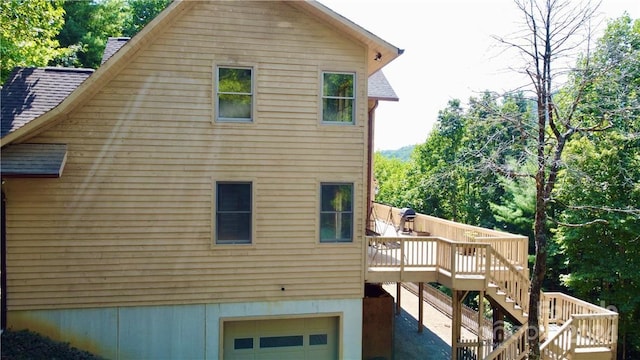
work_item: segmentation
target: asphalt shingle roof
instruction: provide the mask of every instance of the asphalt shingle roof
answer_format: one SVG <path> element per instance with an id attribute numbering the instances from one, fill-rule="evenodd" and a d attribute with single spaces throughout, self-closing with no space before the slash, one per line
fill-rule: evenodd
<path id="1" fill-rule="evenodd" d="M 380 70 L 368 77 L 368 97 L 379 100 L 398 101 L 399 99 L 392 87 L 381 70 Z"/>
<path id="2" fill-rule="evenodd" d="M 44 68 L 15 68 L 1 89 L 0 96 L 0 136 L 4 136 L 18 129 L 34 119 L 56 107 L 87 78 L 93 73 L 93 69 L 60 68 L 56 67 L 48 67 Z"/>
<path id="3" fill-rule="evenodd" d="M 125 45 L 130 38 L 128 37 L 110 37 L 107 41 L 103 55 L 101 65 L 103 64 L 117 52 L 121 47 Z"/>
<path id="4" fill-rule="evenodd" d="M 67 156 L 67 146 L 64 144 L 37 144 L 28 143 L 24 144 L 12 144 L 2 149 L 2 155 L 0 158 L 0 174 L 4 177 L 46 177 L 55 178 L 61 176 Z"/>

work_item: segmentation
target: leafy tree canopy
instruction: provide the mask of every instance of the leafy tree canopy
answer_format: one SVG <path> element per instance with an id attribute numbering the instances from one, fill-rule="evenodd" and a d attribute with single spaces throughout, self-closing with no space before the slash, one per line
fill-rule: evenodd
<path id="1" fill-rule="evenodd" d="M 61 0 L 2 0 L 0 4 L 0 51 L 0 79 L 2 83 L 15 66 L 45 66 L 53 59 L 66 53 L 68 49 L 60 48 L 56 36 L 64 24 L 64 11 Z"/>

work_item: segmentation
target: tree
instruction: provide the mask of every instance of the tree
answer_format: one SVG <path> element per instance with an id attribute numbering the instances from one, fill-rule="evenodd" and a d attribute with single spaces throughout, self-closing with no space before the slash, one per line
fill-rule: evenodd
<path id="1" fill-rule="evenodd" d="M 130 15 L 125 0 L 81 1 L 74 0 L 64 0 L 63 5 L 65 12 L 65 23 L 57 37 L 61 46 L 73 48 L 73 53 L 55 60 L 56 65 L 96 68 L 101 64 L 102 55 L 108 38 L 114 36 L 121 36 L 125 22 Z"/>
<path id="2" fill-rule="evenodd" d="M 126 36 L 131 37 L 138 33 L 146 24 L 152 20 L 163 10 L 170 4 L 172 0 L 127 0 L 129 14 L 123 28 L 123 35 Z"/>
<path id="3" fill-rule="evenodd" d="M 637 182 L 640 177 L 640 142 L 626 140 L 618 134 L 609 134 L 595 141 L 584 138 L 572 142 L 567 150 L 571 155 L 569 161 L 573 168 L 581 171 L 566 172 L 560 177 L 558 201 L 566 207 L 560 218 L 567 225 L 559 227 L 558 236 L 570 272 L 563 281 L 581 297 L 595 303 L 615 307 L 619 314 L 620 350 L 624 358 L 637 358 L 640 353 L 640 330 L 637 325 L 640 319 L 640 248 L 637 243 L 640 239 L 640 212 L 632 208 L 632 204 L 640 204 L 640 187 Z M 568 224 L 587 224 L 580 226 L 572 226 Z"/>
<path id="4" fill-rule="evenodd" d="M 63 2 L 65 23 L 57 37 L 61 46 L 67 47 L 71 50 L 62 56 L 58 56 L 53 62 L 56 65 L 95 68 L 100 66 L 104 49 L 109 37 L 124 36 L 132 37 L 165 8 L 172 0 L 87 0 L 83 1 L 71 0 L 59 0 Z"/>
<path id="5" fill-rule="evenodd" d="M 592 56 L 584 61 L 590 61 L 607 67 L 607 76 L 600 77 L 587 88 L 577 111 L 585 118 L 608 116 L 613 124 L 611 131 L 578 137 L 567 146 L 567 168 L 559 175 L 557 202 L 561 211 L 560 218 L 563 224 L 559 226 L 557 239 L 566 257 L 569 273 L 564 279 L 565 283 L 581 297 L 595 303 L 615 306 L 619 314 L 619 348 L 622 358 L 638 358 L 640 354 L 640 331 L 637 325 L 640 321 L 640 275 L 637 270 L 640 266 L 640 248 L 637 244 L 640 239 L 640 212 L 637 208 L 640 199 L 640 108 L 640 20 L 633 21 L 626 15 L 609 23 Z M 575 87 L 571 83 L 580 83 L 582 74 L 577 74 L 567 88 Z M 584 226 L 574 226 L 570 224 L 588 224 Z"/>
<path id="6" fill-rule="evenodd" d="M 375 201 L 401 208 L 407 206 L 402 199 L 403 188 L 408 164 L 396 158 L 387 158 L 377 151 L 374 155 L 374 178 L 377 183 Z"/>
<path id="7" fill-rule="evenodd" d="M 577 134 L 585 134 L 604 131 L 612 126 L 610 119 L 606 114 L 615 109 L 601 109 L 599 116 L 583 117 L 576 111 L 587 88 L 599 77 L 606 73 L 606 67 L 597 67 L 589 61 L 578 62 L 578 67 L 572 70 L 580 75 L 579 82 L 562 96 L 553 96 L 560 88 L 557 83 L 562 84 L 563 77 L 570 69 L 564 66 L 575 61 L 586 39 L 590 36 L 588 25 L 598 7 L 589 3 L 577 4 L 561 0 L 515 0 L 516 4 L 523 14 L 525 30 L 511 39 L 498 38 L 508 49 L 517 51 L 527 59 L 523 72 L 528 76 L 535 101 L 535 122 L 533 126 L 522 119 L 505 119 L 521 129 L 520 136 L 533 141 L 534 147 L 531 152 L 524 150 L 523 163 L 532 163 L 533 173 L 521 173 L 508 164 L 495 165 L 497 169 L 509 177 L 529 176 L 535 179 L 535 204 L 534 226 L 535 260 L 532 273 L 528 319 L 529 323 L 528 339 L 530 359 L 540 359 L 539 326 L 539 316 L 540 296 L 547 268 L 549 228 L 549 220 L 553 218 L 554 193 L 559 173 L 565 166 L 563 155 L 567 144 Z"/>
<path id="8" fill-rule="evenodd" d="M 478 167 L 476 157 L 478 153 L 489 154 L 497 153 L 495 146 L 498 142 L 487 135 L 496 124 L 484 109 L 488 107 L 492 109 L 499 109 L 513 106 L 512 101 L 505 105 L 499 105 L 486 93 L 479 98 L 470 99 L 470 108 L 464 111 L 459 100 L 451 100 L 446 108 L 439 112 L 437 122 L 424 144 L 416 146 L 407 171 L 407 178 L 400 193 L 404 206 L 410 206 L 423 213 L 452 220 L 484 227 L 492 228 L 497 224 L 490 207 L 490 203 L 497 202 L 504 192 L 501 185 L 497 180 L 497 174 L 485 168 Z"/>
<path id="9" fill-rule="evenodd" d="M 64 11 L 60 1 L 38 0 L 2 0 L 0 4 L 0 55 L 0 82 L 3 82 L 15 66 L 46 66 L 50 60 L 65 53 L 69 49 L 60 49 L 56 36 L 64 24 Z"/>
<path id="10" fill-rule="evenodd" d="M 411 166 L 407 174 L 406 203 L 419 212 L 453 220 L 462 221 L 458 206 L 461 202 L 458 189 L 461 185 L 460 167 L 458 161 L 459 150 L 465 129 L 464 120 L 462 116 L 463 112 L 459 100 L 455 99 L 449 102 L 446 109 L 439 111 L 437 122 L 424 144 L 417 145 L 414 151 Z"/>

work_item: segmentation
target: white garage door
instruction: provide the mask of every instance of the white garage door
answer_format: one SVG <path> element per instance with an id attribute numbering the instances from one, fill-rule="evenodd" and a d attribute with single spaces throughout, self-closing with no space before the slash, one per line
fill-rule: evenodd
<path id="1" fill-rule="evenodd" d="M 331 360 L 338 358 L 338 317 L 319 317 L 317 318 L 280 319 L 241 321 L 232 321 L 224 322 L 224 360 L 244 360 L 265 359 L 282 360 L 286 359 Z"/>

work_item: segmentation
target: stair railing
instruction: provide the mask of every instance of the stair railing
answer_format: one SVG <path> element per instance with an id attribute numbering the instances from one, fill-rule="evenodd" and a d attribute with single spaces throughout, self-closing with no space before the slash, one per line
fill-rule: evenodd
<path id="1" fill-rule="evenodd" d="M 528 356 L 527 333 L 527 326 L 521 326 L 516 332 L 500 344 L 483 359 L 486 360 L 519 360 L 524 359 Z"/>
<path id="2" fill-rule="evenodd" d="M 571 358 L 575 350 L 575 348 L 577 333 L 573 325 L 573 319 L 570 319 L 563 324 L 558 330 L 558 331 L 548 338 L 544 343 L 540 345 L 540 353 L 544 359 L 554 360 L 557 359 L 559 360 Z"/>
<path id="3" fill-rule="evenodd" d="M 529 313 L 529 291 L 530 281 L 523 271 L 519 269 L 497 251 L 491 251 L 491 256 L 487 258 L 488 263 L 489 281 L 495 283 L 501 290 L 505 292 L 507 297 L 514 301 L 517 305 L 521 307 L 522 311 L 527 314 Z"/>

